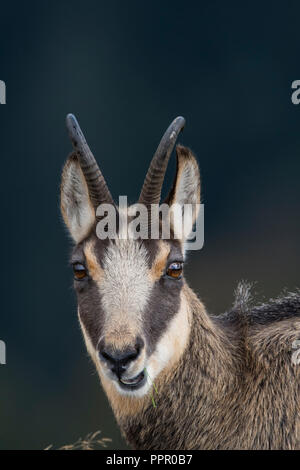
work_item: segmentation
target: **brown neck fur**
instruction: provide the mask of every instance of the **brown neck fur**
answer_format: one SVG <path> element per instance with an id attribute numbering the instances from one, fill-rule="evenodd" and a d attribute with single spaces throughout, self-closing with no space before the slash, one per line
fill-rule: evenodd
<path id="1" fill-rule="evenodd" d="M 109 394 L 117 420 L 128 443 L 135 449 L 244 449 L 297 448 L 299 444 L 299 414 L 298 395 L 293 385 L 289 387 L 287 380 L 295 382 L 295 370 L 288 365 L 281 375 L 281 382 L 276 370 L 278 363 L 272 359 L 261 365 L 256 362 L 255 352 L 256 330 L 251 331 L 242 323 L 233 327 L 221 326 L 221 322 L 208 316 L 201 302 L 189 288 L 185 286 L 185 292 L 191 308 L 191 327 L 189 343 L 179 361 L 170 369 L 160 374 L 155 382 L 159 395 L 154 394 L 157 407 L 155 409 L 149 395 L 142 399 L 123 398 L 114 400 L 113 395 Z M 273 370 L 267 370 L 273 360 Z"/>

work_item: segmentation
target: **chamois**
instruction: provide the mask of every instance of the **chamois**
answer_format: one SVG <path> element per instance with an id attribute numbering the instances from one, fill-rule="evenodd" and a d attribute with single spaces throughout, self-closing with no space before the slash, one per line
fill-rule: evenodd
<path id="1" fill-rule="evenodd" d="M 296 292 L 254 307 L 249 286 L 244 283 L 239 284 L 233 309 L 219 316 L 210 316 L 202 303 L 188 286 L 183 275 L 186 235 L 176 236 L 182 215 L 171 218 L 171 230 L 169 240 L 160 236 L 156 239 L 134 237 L 128 229 L 127 237 L 123 236 L 120 220 L 124 215 L 114 202 L 101 172 L 74 116 L 70 114 L 67 118 L 67 126 L 74 149 L 63 168 L 61 188 L 61 209 L 64 220 L 75 243 L 71 258 L 74 275 L 74 287 L 77 295 L 79 320 L 88 351 L 94 362 L 103 386 L 125 439 L 133 449 L 167 450 L 218 449 L 300 449 L 300 365 L 292 357 L 294 344 L 300 337 L 300 293 Z M 181 116 L 174 120 L 165 133 L 153 157 L 141 191 L 138 203 L 146 207 L 149 214 L 147 229 L 151 226 L 150 207 L 160 203 L 162 186 L 168 162 L 178 136 L 186 121 Z M 186 204 L 197 206 L 200 202 L 200 175 L 196 159 L 188 148 L 178 145 L 176 149 L 177 157 L 177 170 L 173 186 L 165 201 L 171 207 L 176 204 L 183 209 Z M 97 236 L 97 224 L 105 218 L 100 209 L 104 206 L 114 208 L 117 217 L 116 236 L 111 239 Z M 195 209 L 188 228 L 192 230 L 197 214 Z"/>

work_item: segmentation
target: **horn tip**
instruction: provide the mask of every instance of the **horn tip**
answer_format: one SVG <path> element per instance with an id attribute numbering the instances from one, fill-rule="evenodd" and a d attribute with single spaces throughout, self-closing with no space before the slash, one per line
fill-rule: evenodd
<path id="1" fill-rule="evenodd" d="M 177 125 L 178 124 L 183 130 L 184 125 L 185 127 L 186 122 L 185 118 L 181 116 L 179 116 L 175 118 L 174 123 L 175 121 Z"/>
<path id="2" fill-rule="evenodd" d="M 68 128 L 78 124 L 77 121 L 77 120 L 74 114 L 70 113 L 68 113 L 66 117 L 66 123 Z"/>
<path id="3" fill-rule="evenodd" d="M 69 113 L 66 117 L 66 124 L 70 138 L 74 147 L 77 149 L 81 144 L 81 142 L 84 142 L 84 137 L 81 131 L 80 127 L 76 118 L 72 113 Z"/>
<path id="4" fill-rule="evenodd" d="M 175 144 L 176 139 L 178 136 L 180 132 L 182 132 L 183 129 L 185 125 L 185 118 L 181 116 L 179 116 L 174 119 L 169 128 L 169 129 L 171 132 L 169 135 L 169 140 L 174 142 Z"/>

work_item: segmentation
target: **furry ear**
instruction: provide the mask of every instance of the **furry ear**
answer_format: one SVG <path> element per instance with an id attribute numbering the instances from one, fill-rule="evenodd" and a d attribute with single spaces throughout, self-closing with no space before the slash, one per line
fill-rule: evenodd
<path id="1" fill-rule="evenodd" d="M 84 239 L 87 236 L 95 222 L 95 211 L 91 202 L 89 195 L 88 187 L 78 161 L 76 154 L 72 153 L 66 162 L 63 168 L 61 186 L 61 210 L 63 218 L 74 241 L 78 243 Z"/>
<path id="2" fill-rule="evenodd" d="M 188 235 L 192 230 L 198 215 L 200 200 L 200 176 L 199 167 L 196 158 L 188 148 L 179 145 L 176 148 L 177 166 L 176 174 L 172 188 L 165 202 L 170 206 L 175 207 L 172 211 L 171 224 L 175 234 L 182 234 L 182 238 L 186 239 Z"/>

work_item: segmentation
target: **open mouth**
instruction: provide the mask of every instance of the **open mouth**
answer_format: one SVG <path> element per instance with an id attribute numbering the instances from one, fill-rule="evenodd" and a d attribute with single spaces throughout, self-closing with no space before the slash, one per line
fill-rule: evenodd
<path id="1" fill-rule="evenodd" d="M 119 379 L 119 383 L 123 389 L 130 390 L 135 390 L 141 387 L 145 384 L 146 380 L 145 374 L 143 370 L 142 372 L 135 377 L 131 379 Z"/>

